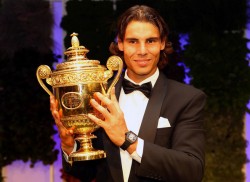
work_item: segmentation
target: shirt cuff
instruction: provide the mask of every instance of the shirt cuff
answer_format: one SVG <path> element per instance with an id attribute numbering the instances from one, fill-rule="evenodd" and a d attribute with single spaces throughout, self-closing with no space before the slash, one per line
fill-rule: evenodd
<path id="1" fill-rule="evenodd" d="M 65 161 L 69 163 L 68 157 L 70 156 L 65 152 L 62 150 Z M 75 141 L 74 146 L 74 147 L 71 153 L 70 154 L 76 151 L 77 147 L 77 143 Z"/>
<path id="2" fill-rule="evenodd" d="M 132 158 L 138 162 L 141 163 L 141 159 L 143 154 L 144 140 L 143 140 L 140 138 L 138 138 L 138 142 L 137 146 L 136 151 L 134 151 L 131 155 Z"/>

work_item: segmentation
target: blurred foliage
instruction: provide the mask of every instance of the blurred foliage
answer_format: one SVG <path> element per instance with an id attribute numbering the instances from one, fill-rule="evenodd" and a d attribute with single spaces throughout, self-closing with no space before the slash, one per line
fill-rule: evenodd
<path id="1" fill-rule="evenodd" d="M 193 78 L 192 83 L 205 91 L 208 97 L 205 113 L 205 124 L 207 132 L 206 172 L 204 181 L 227 181 L 231 182 L 238 181 L 244 181 L 244 175 L 242 171 L 243 166 L 247 161 L 245 152 L 246 142 L 243 135 L 244 131 L 244 116 L 248 110 L 247 106 L 250 96 L 250 71 L 246 57 L 248 51 L 246 47 L 246 41 L 243 30 L 239 30 L 236 32 L 221 32 L 214 33 L 198 30 L 190 35 L 190 44 L 186 47 L 185 56 L 185 63 L 190 66 L 190 74 Z"/>
<path id="2" fill-rule="evenodd" d="M 200 2 L 193 1 L 186 10 L 195 14 L 191 27 L 188 28 L 189 34 L 189 44 L 185 47 L 184 58 L 185 63 L 190 67 L 190 74 L 192 78 L 192 84 L 200 88 L 205 91 L 208 97 L 205 112 L 205 124 L 207 137 L 205 177 L 203 181 L 219 182 L 223 181 L 232 182 L 244 181 L 245 177 L 242 169 L 247 161 L 245 150 L 247 143 L 244 138 L 244 119 L 246 112 L 250 112 L 247 107 L 250 97 L 250 75 L 249 62 L 248 58 L 249 50 L 246 45 L 248 41 L 244 36 L 247 20 L 247 13 L 246 1 L 230 0 L 232 1 L 220 0 L 209 0 Z M 192 18 L 186 16 L 187 20 Z"/>
<path id="3" fill-rule="evenodd" d="M 52 44 L 51 34 L 53 22 L 53 18 L 50 9 L 50 5 L 48 1 L 38 0 L 9 0 L 3 2 L 0 7 L 0 60 L 0 95 L 1 99 L 0 106 L 1 113 L 0 118 L 0 169 L 16 160 L 21 160 L 25 162 L 29 162 L 32 168 L 37 161 L 42 161 L 45 165 L 52 164 L 57 158 L 58 151 L 54 149 L 55 143 L 52 137 L 56 132 L 54 129 L 54 123 L 49 108 L 49 97 L 40 86 L 36 78 L 36 70 L 39 65 L 44 64 L 52 65 L 57 59 L 51 50 Z"/>

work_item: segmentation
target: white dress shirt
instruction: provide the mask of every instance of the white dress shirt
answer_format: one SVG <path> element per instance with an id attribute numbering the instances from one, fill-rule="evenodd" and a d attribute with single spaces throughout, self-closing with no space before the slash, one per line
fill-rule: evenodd
<path id="1" fill-rule="evenodd" d="M 132 131 L 136 134 L 138 135 L 139 131 L 142 121 L 147 104 L 149 99 L 141 92 L 136 90 L 131 93 L 127 94 L 125 94 L 123 89 L 122 87 L 119 99 L 119 104 L 124 114 L 125 119 L 128 130 Z M 143 152 L 144 141 L 142 139 L 138 138 L 138 144 L 135 152 L 130 155 L 128 152 L 121 149 L 120 150 L 121 159 L 122 167 L 124 182 L 127 182 L 130 174 L 131 165 L 132 163 L 132 159 L 133 159 L 140 163 Z M 139 83 L 136 83 L 129 78 L 126 70 L 124 78 L 132 82 L 133 83 L 141 85 L 148 82 L 151 82 L 152 86 L 153 87 L 159 75 L 159 71 L 157 68 L 157 71 L 150 77 L 146 79 Z"/>

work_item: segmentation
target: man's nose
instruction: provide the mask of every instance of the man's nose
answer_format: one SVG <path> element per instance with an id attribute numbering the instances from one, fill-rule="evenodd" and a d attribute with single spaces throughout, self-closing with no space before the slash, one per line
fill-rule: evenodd
<path id="1" fill-rule="evenodd" d="M 140 43 L 138 50 L 138 53 L 142 55 L 146 54 L 147 52 L 147 48 L 145 43 Z"/>

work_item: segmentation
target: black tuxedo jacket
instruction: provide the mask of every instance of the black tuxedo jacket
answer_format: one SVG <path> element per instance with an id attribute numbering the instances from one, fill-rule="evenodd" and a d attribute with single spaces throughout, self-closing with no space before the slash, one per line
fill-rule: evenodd
<path id="1" fill-rule="evenodd" d="M 204 155 L 205 139 L 203 127 L 202 113 L 205 103 L 206 96 L 203 92 L 191 86 L 180 83 L 166 78 L 162 72 L 159 77 L 154 87 L 145 112 L 139 133 L 139 137 L 144 139 L 144 146 L 142 159 L 140 164 L 134 160 L 133 161 L 129 179 L 129 182 L 151 182 L 156 181 L 179 182 L 194 182 L 202 180 L 204 169 Z M 106 159 L 100 159 L 92 161 L 88 161 L 74 162 L 72 167 L 63 159 L 63 166 L 65 171 L 81 179 L 81 181 L 92 181 L 94 178 L 96 182 L 122 182 L 123 178 L 120 155 L 119 148 L 112 143 L 102 129 L 98 129 L 95 133 L 99 139 L 93 141 L 94 148 L 99 149 L 104 149 L 107 155 Z M 169 120 L 171 127 L 161 128 L 157 128 L 159 117 L 167 118 Z M 123 77 L 123 75 L 116 85 L 116 96 L 119 98 Z"/>

